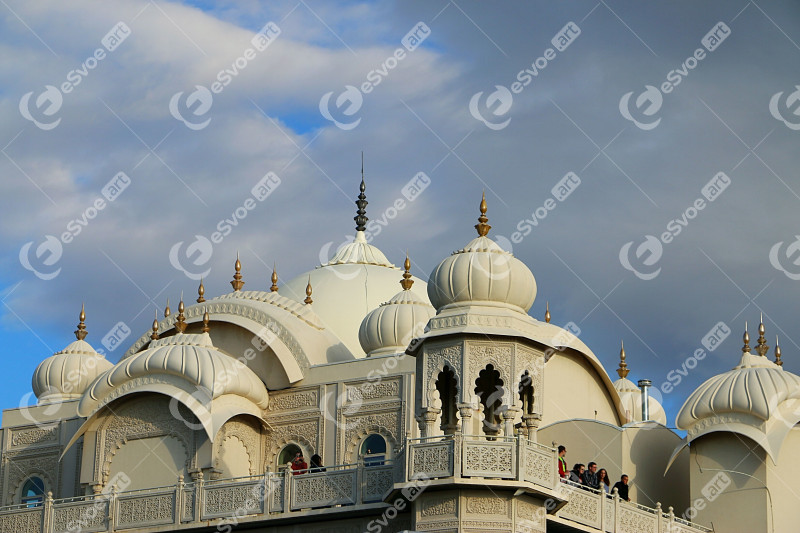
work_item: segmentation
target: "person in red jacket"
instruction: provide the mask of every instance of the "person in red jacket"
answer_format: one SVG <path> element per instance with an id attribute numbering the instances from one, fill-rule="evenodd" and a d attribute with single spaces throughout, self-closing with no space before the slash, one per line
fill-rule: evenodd
<path id="1" fill-rule="evenodd" d="M 569 474 L 569 470 L 565 458 L 566 454 L 566 450 L 565 446 L 561 445 L 558 448 L 558 462 L 559 474 L 562 479 L 566 479 Z"/>
<path id="2" fill-rule="evenodd" d="M 297 475 L 308 471 L 308 465 L 305 461 L 303 457 L 302 453 L 297 453 L 294 460 L 292 462 L 291 467 L 293 475 Z"/>

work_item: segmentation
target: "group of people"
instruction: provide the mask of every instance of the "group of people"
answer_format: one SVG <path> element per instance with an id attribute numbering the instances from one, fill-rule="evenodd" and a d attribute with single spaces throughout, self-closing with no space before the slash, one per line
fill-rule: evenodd
<path id="1" fill-rule="evenodd" d="M 624 474 L 621 476 L 620 480 L 610 487 L 610 480 L 606 469 L 602 468 L 598 469 L 598 465 L 594 462 L 589 462 L 588 466 L 581 463 L 576 463 L 570 471 L 565 458 L 566 454 L 566 447 L 562 445 L 558 447 L 558 454 L 559 474 L 561 478 L 608 494 L 616 490 L 620 498 L 626 501 L 630 501 L 629 496 L 628 475 Z"/>
<path id="2" fill-rule="evenodd" d="M 306 473 L 325 472 L 326 468 L 322 464 L 322 458 L 317 454 L 312 455 L 310 462 L 310 469 L 308 463 L 305 461 L 302 453 L 298 452 L 295 457 L 291 462 L 291 466 L 292 474 L 295 475 Z"/>

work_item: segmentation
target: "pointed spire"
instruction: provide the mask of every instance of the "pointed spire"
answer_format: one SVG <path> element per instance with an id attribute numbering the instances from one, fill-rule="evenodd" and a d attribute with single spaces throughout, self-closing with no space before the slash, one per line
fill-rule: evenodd
<path id="1" fill-rule="evenodd" d="M 362 166 L 361 171 L 362 177 L 360 185 L 360 193 L 358 196 L 358 200 L 355 202 L 358 208 L 356 217 L 354 217 L 356 224 L 356 231 L 366 231 L 366 225 L 369 219 L 366 216 L 366 207 L 368 204 L 365 194 L 364 165 L 364 161 L 363 150 L 362 152 Z"/>
<path id="2" fill-rule="evenodd" d="M 198 294 L 197 303 L 202 303 L 206 301 L 204 297 L 205 290 L 202 277 L 201 276 L 200 283 L 200 284 L 198 288 Z"/>
<path id="3" fill-rule="evenodd" d="M 308 305 L 312 304 L 313 302 L 312 297 L 311 299 L 312 292 L 312 288 L 310 279 L 309 275 L 308 282 L 306 289 L 306 298 L 304 299 L 304 303 Z"/>
<path id="4" fill-rule="evenodd" d="M 155 315 L 154 320 L 152 326 L 152 333 L 150 337 L 153 341 L 159 339 L 158 328 L 158 312 L 156 308 L 155 313 Z"/>
<path id="5" fill-rule="evenodd" d="M 180 333 L 184 333 L 186 329 L 187 325 L 185 321 L 184 309 L 185 310 L 183 299 L 183 294 L 181 297 L 178 308 L 178 313 L 175 325 L 176 330 Z"/>
<path id="6" fill-rule="evenodd" d="M 403 278 L 400 283 L 404 291 L 410 290 L 414 282 L 410 273 L 411 263 L 407 252 L 406 257 L 404 264 L 404 272 L 402 276 Z"/>
<path id="7" fill-rule="evenodd" d="M 169 303 L 169 298 L 167 298 L 166 306 L 164 310 L 164 317 L 166 318 L 170 316 L 171 315 L 171 311 Z"/>
<path id="8" fill-rule="evenodd" d="M 551 315 L 549 309 L 549 300 L 546 304 L 545 321 L 546 323 L 550 323 L 551 321 Z"/>
<path id="9" fill-rule="evenodd" d="M 624 347 L 624 341 L 621 341 L 620 360 L 619 368 L 617 370 L 618 375 L 622 378 L 626 378 L 629 373 L 629 369 L 627 367 L 626 359 L 626 355 Z"/>
<path id="10" fill-rule="evenodd" d="M 781 350 L 779 344 L 778 338 L 776 335 L 776 343 L 774 351 L 775 357 L 775 364 L 779 366 L 783 366 L 783 363 L 781 359 Z"/>
<path id="11" fill-rule="evenodd" d="M 478 219 L 479 223 L 474 226 L 477 231 L 479 236 L 487 236 L 491 227 L 488 223 L 488 217 L 486 217 L 487 207 L 485 196 L 485 190 L 482 195 L 482 199 L 480 205 L 480 212 L 481 214 Z"/>
<path id="12" fill-rule="evenodd" d="M 207 334 L 210 330 L 209 321 L 210 323 L 210 317 L 208 312 L 207 309 L 204 312 L 202 320 L 203 321 L 202 332 Z"/>
<path id="13" fill-rule="evenodd" d="M 241 269 L 242 267 L 239 257 L 239 254 L 237 250 L 237 258 L 235 264 L 235 273 L 233 277 L 234 279 L 230 282 L 235 292 L 240 291 L 245 283 L 242 279 Z"/>
<path id="14" fill-rule="evenodd" d="M 746 320 L 745 325 L 745 331 L 743 335 L 743 340 L 744 344 L 742 348 L 742 352 L 745 353 L 749 353 L 750 351 L 750 347 L 749 345 L 750 339 L 748 331 L 747 322 Z"/>
<path id="15" fill-rule="evenodd" d="M 759 336 L 757 341 L 757 345 L 756 350 L 759 355 L 764 356 L 768 353 L 769 347 L 766 342 L 765 335 L 765 329 L 763 321 L 763 313 L 761 313 L 760 323 L 758 328 Z"/>
<path id="16" fill-rule="evenodd" d="M 278 292 L 278 284 L 277 286 L 278 277 L 275 264 L 273 266 L 273 271 L 271 276 L 271 280 L 272 284 L 270 288 L 271 293 L 272 292 Z"/>
<path id="17" fill-rule="evenodd" d="M 86 329 L 85 322 L 85 308 L 83 303 L 79 317 L 79 323 L 77 326 L 77 330 L 74 332 L 78 340 L 84 340 L 88 333 Z"/>

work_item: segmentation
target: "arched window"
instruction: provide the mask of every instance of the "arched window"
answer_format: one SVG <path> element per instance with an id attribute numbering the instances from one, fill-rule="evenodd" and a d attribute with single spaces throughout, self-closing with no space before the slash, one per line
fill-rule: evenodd
<path id="1" fill-rule="evenodd" d="M 519 385 L 519 396 L 522 406 L 522 415 L 534 415 L 534 394 L 533 381 L 527 369 L 521 377 Z"/>
<path id="2" fill-rule="evenodd" d="M 380 434 L 370 434 L 363 440 L 360 450 L 360 454 L 364 461 L 365 466 L 383 466 L 386 459 L 387 445 L 385 440 Z"/>
<path id="3" fill-rule="evenodd" d="M 444 366 L 443 370 L 437 375 L 436 388 L 440 395 L 442 412 L 441 415 L 441 429 L 446 434 L 453 434 L 458 427 L 456 400 L 458 388 L 454 371 L 447 366 Z"/>
<path id="4" fill-rule="evenodd" d="M 479 374 L 475 382 L 475 387 L 474 392 L 479 395 L 482 404 L 484 408 L 484 419 L 483 430 L 486 435 L 491 436 L 499 435 L 501 428 L 501 412 L 503 404 L 503 399 L 505 392 L 503 388 L 504 382 L 500 377 L 500 373 L 496 370 L 492 364 L 488 364 Z"/>
<path id="5" fill-rule="evenodd" d="M 45 486 L 42 479 L 34 476 L 27 479 L 23 486 L 21 494 L 21 503 L 29 507 L 35 507 L 41 505 L 43 501 L 45 492 Z"/>
<path id="6" fill-rule="evenodd" d="M 277 468 L 278 472 L 287 469 L 287 464 L 291 462 L 295 458 L 297 453 L 303 454 L 301 449 L 298 445 L 290 443 L 283 448 L 278 455 Z"/>

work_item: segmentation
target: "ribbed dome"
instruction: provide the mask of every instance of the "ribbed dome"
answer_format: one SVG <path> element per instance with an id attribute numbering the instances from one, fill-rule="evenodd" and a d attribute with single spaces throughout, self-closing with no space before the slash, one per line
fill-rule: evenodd
<path id="1" fill-rule="evenodd" d="M 612 384 L 619 394 L 622 410 L 628 418 L 627 422 L 633 422 L 642 421 L 642 402 L 641 389 L 633 382 L 625 378 L 620 378 Z M 660 402 L 651 394 L 649 394 L 649 420 L 658 422 L 666 426 L 667 422 L 666 414 Z"/>
<path id="2" fill-rule="evenodd" d="M 158 374 L 178 376 L 209 393 L 211 400 L 227 394 L 242 396 L 263 409 L 267 408 L 268 396 L 264 384 L 249 368 L 214 348 L 208 333 L 194 334 L 179 333 L 172 336 L 152 341 L 147 349 L 122 360 L 106 372 L 102 378 L 94 382 L 79 404 L 78 413 L 85 417 L 94 404 L 128 382 L 140 377 L 151 376 Z"/>
<path id="3" fill-rule="evenodd" d="M 677 417 L 677 426 L 682 429 L 689 429 L 699 420 L 717 415 L 728 413 L 738 413 L 756 416 L 766 421 L 777 412 L 779 407 L 784 401 L 800 398 L 800 377 L 784 370 L 766 357 L 747 352 L 743 354 L 739 365 L 727 372 L 710 378 L 693 392 L 684 404 Z"/>
<path id="4" fill-rule="evenodd" d="M 438 310 L 447 305 L 472 303 L 507 304 L 520 308 L 523 312 L 527 312 L 533 304 L 537 290 L 536 283 L 533 275 L 527 266 L 486 236 L 479 236 L 462 249 L 445 258 L 431 273 L 428 284 L 428 293 L 431 303 Z"/>
<path id="5" fill-rule="evenodd" d="M 353 241 L 345 245 L 338 249 L 332 258 L 322 266 L 330 265 L 351 264 L 364 264 L 377 265 L 395 268 L 382 252 L 377 247 L 372 245 L 367 242 L 364 231 L 358 231 Z"/>
<path id="6" fill-rule="evenodd" d="M 367 314 L 359 328 L 359 341 L 363 350 L 369 355 L 379 355 L 397 353 L 405 350 L 411 339 L 422 334 L 427 323 L 435 314 L 435 309 L 423 299 L 410 290 L 413 283 L 410 272 L 410 261 L 406 257 L 404 279 L 400 282 L 404 289 L 389 300 Z"/>
<path id="7" fill-rule="evenodd" d="M 85 391 L 96 377 L 113 366 L 104 356 L 96 352 L 90 344 L 84 340 L 76 340 L 63 349 L 40 363 L 34 372 L 32 379 L 32 388 L 40 403 L 54 402 L 80 398 Z"/>

